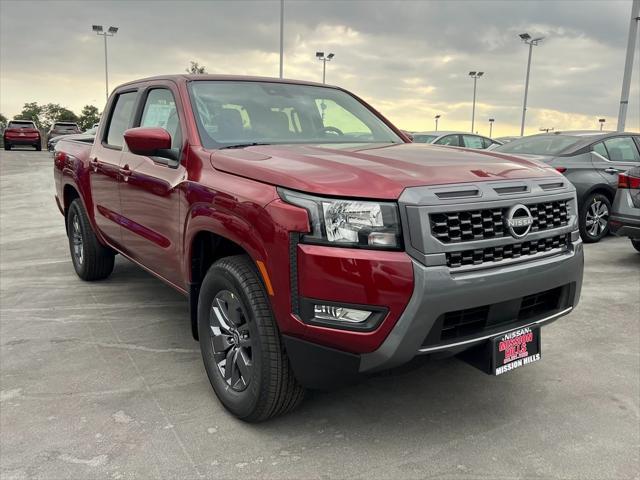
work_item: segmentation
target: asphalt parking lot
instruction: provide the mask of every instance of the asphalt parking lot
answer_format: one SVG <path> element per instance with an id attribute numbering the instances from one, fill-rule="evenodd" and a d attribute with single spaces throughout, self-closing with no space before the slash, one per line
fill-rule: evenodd
<path id="1" fill-rule="evenodd" d="M 608 238 L 598 244 L 586 246 L 586 270 L 581 302 L 576 312 L 543 329 L 543 362 L 499 377 L 490 377 L 456 359 L 434 361 L 367 380 L 356 386 L 330 393 L 313 393 L 297 412 L 260 425 L 247 425 L 229 416 L 215 398 L 204 371 L 197 343 L 190 336 L 186 298 L 119 256 L 113 276 L 105 282 L 85 283 L 77 279 L 70 261 L 62 219 L 54 200 L 51 155 L 26 150 L 0 153 L 0 307 L 0 477 L 5 480 L 28 478 L 82 479 L 95 478 L 384 478 L 509 479 L 515 478 L 610 479 L 640 478 L 640 256 L 626 239 Z"/>

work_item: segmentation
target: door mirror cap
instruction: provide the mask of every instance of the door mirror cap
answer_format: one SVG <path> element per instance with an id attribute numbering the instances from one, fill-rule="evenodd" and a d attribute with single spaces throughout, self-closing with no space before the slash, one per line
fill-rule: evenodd
<path id="1" fill-rule="evenodd" d="M 138 155 L 149 156 L 156 156 L 161 152 L 171 149 L 171 135 L 165 129 L 158 127 L 139 127 L 129 129 L 124 132 L 124 139 L 131 153 Z"/>

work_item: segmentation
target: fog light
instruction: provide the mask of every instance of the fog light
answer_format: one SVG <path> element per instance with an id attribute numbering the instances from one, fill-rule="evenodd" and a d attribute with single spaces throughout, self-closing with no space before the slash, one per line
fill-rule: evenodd
<path id="1" fill-rule="evenodd" d="M 366 321 L 372 314 L 372 312 L 363 310 L 327 305 L 316 305 L 314 307 L 314 315 L 316 319 L 352 323 L 361 323 Z"/>

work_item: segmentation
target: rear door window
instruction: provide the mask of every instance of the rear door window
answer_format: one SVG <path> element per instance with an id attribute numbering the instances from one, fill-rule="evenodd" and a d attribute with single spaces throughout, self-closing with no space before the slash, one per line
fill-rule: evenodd
<path id="1" fill-rule="evenodd" d="M 120 94 L 117 98 L 115 103 L 107 130 L 106 141 L 109 146 L 122 148 L 124 141 L 123 132 L 128 129 L 131 123 L 132 117 L 137 96 L 137 91 L 133 91 Z"/>
<path id="2" fill-rule="evenodd" d="M 609 159 L 608 153 L 606 149 L 606 148 L 602 142 L 599 142 L 593 146 L 593 151 L 595 152 L 606 159 Z"/>
<path id="3" fill-rule="evenodd" d="M 481 149 L 486 148 L 483 142 L 483 138 L 475 135 L 462 135 L 464 146 L 468 148 Z"/>
<path id="4" fill-rule="evenodd" d="M 434 142 L 436 144 L 441 145 L 456 146 L 460 146 L 459 137 L 459 135 L 448 135 Z"/>
<path id="5" fill-rule="evenodd" d="M 640 162 L 640 155 L 633 139 L 630 137 L 617 137 L 608 139 L 603 142 L 609 155 L 609 160 L 613 162 Z"/>

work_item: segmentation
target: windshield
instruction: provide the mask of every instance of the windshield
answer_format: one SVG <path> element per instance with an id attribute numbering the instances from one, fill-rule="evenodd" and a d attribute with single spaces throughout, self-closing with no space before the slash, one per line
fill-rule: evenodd
<path id="1" fill-rule="evenodd" d="M 544 135 L 542 136 L 526 137 L 509 142 L 494 149 L 495 152 L 510 153 L 515 153 L 539 155 L 556 155 L 563 152 L 579 142 L 580 138 L 556 135 Z"/>
<path id="2" fill-rule="evenodd" d="M 244 81 L 192 81 L 189 87 L 199 131 L 203 145 L 208 148 L 212 148 L 256 143 L 263 144 L 302 143 L 403 143 L 401 139 L 381 120 L 362 104 L 349 94 L 337 89 L 314 86 Z"/>
<path id="3" fill-rule="evenodd" d="M 35 129 L 35 124 L 32 122 L 26 122 L 10 121 L 8 125 L 7 124 L 7 128 L 18 129 L 22 129 L 26 128 Z"/>
<path id="4" fill-rule="evenodd" d="M 413 141 L 417 143 L 431 143 L 438 136 L 434 135 L 426 135 L 414 134 L 413 137 Z"/>

